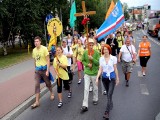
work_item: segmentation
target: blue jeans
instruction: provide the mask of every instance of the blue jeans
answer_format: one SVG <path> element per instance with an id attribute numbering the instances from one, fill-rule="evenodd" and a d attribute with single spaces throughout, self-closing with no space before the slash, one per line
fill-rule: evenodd
<path id="1" fill-rule="evenodd" d="M 108 78 L 103 78 L 102 76 L 102 81 L 107 93 L 107 101 L 106 112 L 109 112 L 111 109 L 113 105 L 112 98 L 113 93 L 116 81 L 115 83 L 115 79 L 108 80 L 110 79 Z"/>

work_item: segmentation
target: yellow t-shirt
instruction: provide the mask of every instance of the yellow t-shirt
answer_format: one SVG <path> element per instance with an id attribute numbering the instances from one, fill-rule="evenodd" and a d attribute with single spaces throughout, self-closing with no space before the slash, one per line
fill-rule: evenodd
<path id="1" fill-rule="evenodd" d="M 47 57 L 49 54 L 48 50 L 45 46 L 41 45 L 40 48 L 41 49 L 34 48 L 32 53 L 32 57 L 34 58 L 36 62 L 36 66 L 39 67 L 39 66 L 43 66 L 47 65 L 46 55 Z"/>
<path id="2" fill-rule="evenodd" d="M 77 59 L 78 61 L 82 61 L 82 57 L 84 50 L 83 46 L 79 47 L 78 45 L 77 50 Z"/>
<path id="3" fill-rule="evenodd" d="M 94 45 L 93 48 L 93 49 L 98 51 L 99 53 L 101 49 L 101 47 L 99 43 L 96 44 L 98 45 Z"/>
<path id="4" fill-rule="evenodd" d="M 76 44 L 74 45 L 73 43 L 71 47 L 73 52 L 73 57 L 76 57 L 76 51 L 78 44 Z"/>
<path id="5" fill-rule="evenodd" d="M 120 47 L 121 48 L 123 44 L 124 38 L 123 36 L 119 36 L 118 38 L 117 36 L 118 47 Z"/>
<path id="6" fill-rule="evenodd" d="M 58 70 L 59 76 L 62 80 L 69 80 L 68 72 L 65 71 L 62 67 L 59 67 L 57 66 L 57 57 L 54 58 L 53 66 L 55 69 Z M 62 55 L 60 58 L 58 57 L 59 62 L 64 65 L 68 66 L 68 60 L 67 60 L 67 57 L 65 55 Z M 58 76 L 56 76 L 56 79 L 58 78 Z M 57 67 L 58 67 L 58 68 Z"/>

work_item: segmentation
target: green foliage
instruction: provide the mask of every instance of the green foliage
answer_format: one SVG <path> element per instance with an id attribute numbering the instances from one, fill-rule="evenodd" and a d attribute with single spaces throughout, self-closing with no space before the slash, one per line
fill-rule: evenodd
<path id="1" fill-rule="evenodd" d="M 68 21 L 70 12 L 70 1 L 68 0 L 3 0 L 0 4 L 0 42 L 4 41 L 8 41 L 9 33 L 13 33 L 13 35 L 16 35 L 20 30 L 20 34 L 23 35 L 23 41 L 24 39 L 26 44 L 31 43 L 33 46 L 33 36 L 37 36 L 38 35 L 42 37 L 44 40 L 44 24 L 46 15 L 52 12 L 53 16 L 55 16 L 55 14 L 58 14 L 62 20 L 64 30 L 69 25 Z M 96 15 L 87 16 L 90 18 L 89 29 L 92 28 L 98 27 L 104 22 L 106 13 L 110 5 L 111 1 L 112 0 L 85 0 L 86 4 L 86 10 L 89 11 L 96 11 Z M 81 24 L 83 17 L 78 17 L 76 23 L 76 27 L 79 31 L 83 31 L 84 28 Z M 82 0 L 76 0 L 77 12 L 82 12 Z M 114 0 L 115 4 L 118 0 Z"/>

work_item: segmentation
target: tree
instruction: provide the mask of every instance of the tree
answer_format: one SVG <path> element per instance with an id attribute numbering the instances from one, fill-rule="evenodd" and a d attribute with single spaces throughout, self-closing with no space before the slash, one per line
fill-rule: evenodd
<path id="1" fill-rule="evenodd" d="M 128 11 L 128 7 L 127 3 L 123 3 L 123 7 L 125 20 L 128 20 L 130 17 Z"/>

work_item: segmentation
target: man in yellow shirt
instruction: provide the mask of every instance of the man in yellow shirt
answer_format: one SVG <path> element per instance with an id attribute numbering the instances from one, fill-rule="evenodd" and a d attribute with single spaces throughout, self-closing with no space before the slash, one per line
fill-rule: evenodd
<path id="1" fill-rule="evenodd" d="M 32 108 L 33 109 L 39 106 L 40 104 L 40 100 L 39 102 L 40 96 L 40 83 L 41 79 L 43 79 L 50 92 L 50 99 L 52 100 L 54 99 L 54 95 L 52 91 L 52 88 L 51 83 L 49 79 L 49 68 L 50 66 L 49 53 L 46 47 L 42 45 L 41 44 L 41 38 L 38 36 L 34 38 L 34 43 L 36 47 L 33 50 L 32 57 L 34 58 L 35 68 L 35 89 L 36 99 L 35 103 L 31 106 Z"/>
<path id="2" fill-rule="evenodd" d="M 124 43 L 124 37 L 122 35 L 120 31 L 117 32 L 117 37 L 116 38 L 118 43 L 117 54 L 119 54 L 121 48 Z"/>

